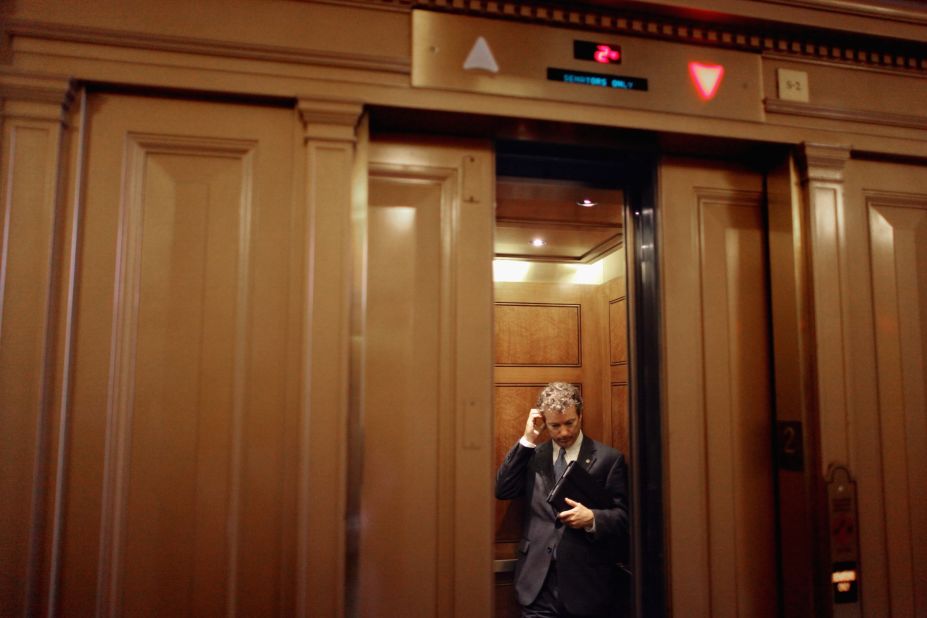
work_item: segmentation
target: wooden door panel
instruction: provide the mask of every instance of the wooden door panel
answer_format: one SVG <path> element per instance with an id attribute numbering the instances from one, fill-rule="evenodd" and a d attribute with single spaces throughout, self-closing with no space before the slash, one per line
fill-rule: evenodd
<path id="1" fill-rule="evenodd" d="M 860 559 L 863 580 L 861 598 L 865 614 L 919 615 L 927 606 L 927 500 L 922 489 L 927 481 L 927 274 L 927 169 L 919 165 L 849 160 L 846 171 L 847 282 L 852 289 L 846 319 L 850 320 L 849 334 L 854 400 L 847 406 L 845 423 L 848 463 L 860 489 L 858 499 Z"/>
<path id="2" fill-rule="evenodd" d="M 771 449 L 771 416 L 762 174 L 720 161 L 665 159 L 661 171 L 662 245 L 666 380 L 666 402 L 671 571 L 674 609 L 689 616 L 776 616 L 776 564 Z"/>
<path id="3" fill-rule="evenodd" d="M 291 504 L 295 443 L 290 440 L 294 411 L 287 399 L 290 274 L 291 269 L 293 114 L 285 110 L 98 94 L 91 100 L 87 182 L 74 368 L 74 392 L 68 412 L 71 424 L 60 592 L 60 612 L 77 615 L 96 612 L 112 615 L 269 614 L 280 610 L 288 572 L 281 540 L 291 537 L 295 519 Z"/>
<path id="4" fill-rule="evenodd" d="M 927 506 L 921 490 L 927 483 L 927 356 L 927 289 L 921 273 L 927 272 L 927 194 L 915 198 L 893 199 L 889 196 L 872 197 L 869 204 L 874 308 L 876 316 L 877 350 L 879 366 L 880 407 L 883 411 L 882 430 L 884 443 L 893 445 L 884 452 L 884 476 L 886 486 L 899 489 L 886 503 L 887 540 L 890 547 L 889 568 L 892 573 L 904 573 L 904 578 L 891 579 L 893 606 L 909 606 L 914 614 L 917 608 L 927 608 L 927 525 Z M 910 553 L 898 550 L 910 546 Z"/>
<path id="5" fill-rule="evenodd" d="M 357 519 L 356 607 L 360 616 L 482 616 L 491 613 L 489 574 L 491 567 L 491 464 L 490 385 L 487 369 L 491 362 L 490 323 L 491 278 L 492 156 L 485 143 L 419 143 L 371 141 L 370 156 L 366 290 L 363 412 L 357 442 L 362 453 Z"/>
<path id="6" fill-rule="evenodd" d="M 886 486 L 894 489 L 892 497 L 885 503 L 887 543 L 894 551 L 889 551 L 889 571 L 903 576 L 890 579 L 894 608 L 908 607 L 912 615 L 917 613 L 917 608 L 927 608 L 927 567 L 923 564 L 927 553 L 927 504 L 920 489 L 927 485 L 927 356 L 927 286 L 922 282 L 927 263 L 927 195 L 898 197 L 883 195 L 868 199 L 873 278 L 873 294 L 876 325 L 882 439 L 892 447 L 884 451 L 883 475 Z M 908 546 L 911 552 L 899 550 Z"/>
<path id="7" fill-rule="evenodd" d="M 712 547 L 712 589 L 712 609 L 726 615 L 761 616 L 775 606 L 775 589 L 768 584 L 774 580 L 774 551 L 772 468 L 769 452 L 770 430 L 769 352 L 766 344 L 767 312 L 761 196 L 722 192 L 714 196 L 701 196 L 702 273 L 712 273 L 716 276 L 703 276 L 701 286 L 703 325 L 707 464 L 708 468 L 710 536 Z"/>
<path id="8" fill-rule="evenodd" d="M 439 509 L 439 449 L 447 449 L 447 426 L 441 415 L 427 412 L 441 409 L 439 362 L 440 236 L 431 234 L 440 224 L 443 183 L 440 179 L 408 185 L 401 179 L 372 178 L 370 183 L 370 234 L 367 303 L 367 404 L 364 416 L 364 452 L 361 508 L 366 524 L 360 539 L 360 616 L 375 616 L 382 607 L 401 607 L 411 615 L 431 615 L 438 602 L 438 578 L 423 576 L 432 570 L 439 543 L 439 519 L 433 516 Z M 414 593 L 398 582 L 417 581 Z M 419 518 L 416 513 L 424 509 L 433 515 Z M 444 487 L 440 498 L 446 498 L 448 487 Z"/>

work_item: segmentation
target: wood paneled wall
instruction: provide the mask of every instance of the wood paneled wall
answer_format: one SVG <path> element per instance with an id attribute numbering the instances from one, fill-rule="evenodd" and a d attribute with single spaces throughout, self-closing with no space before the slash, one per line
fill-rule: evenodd
<path id="1" fill-rule="evenodd" d="M 612 445 L 624 453 L 629 463 L 631 459 L 630 448 L 629 388 L 628 325 L 626 286 L 624 277 L 620 277 L 603 284 L 608 302 L 609 375 L 610 379 L 611 432 L 610 437 Z"/>
<path id="2" fill-rule="evenodd" d="M 4 100 L 4 164 L 6 187 L 4 209 L 0 398 L 4 439 L 15 439 L 20 446 L 0 451 L 3 488 L 0 603 L 4 614 L 84 615 L 273 614 L 334 615 L 342 602 L 343 511 L 341 465 L 345 437 L 325 427 L 340 428 L 347 394 L 336 389 L 308 389 L 307 374 L 317 385 L 347 347 L 346 329 L 338 329 L 348 288 L 339 255 L 347 239 L 333 232 L 340 216 L 349 221 L 352 144 L 359 106 L 326 104 L 318 116 L 308 100 L 297 109 L 99 93 L 81 99 L 79 139 L 66 149 L 66 81 L 56 105 L 42 81 L 21 92 L 39 100 L 23 106 Z M 322 505 L 309 503 L 308 486 L 331 497 Z M 309 429 L 332 437 L 308 449 Z M 309 296 L 305 282 L 324 285 L 329 294 Z M 319 225 L 326 226 L 325 239 L 315 239 Z"/>
<path id="3" fill-rule="evenodd" d="M 358 616 L 485 616 L 491 612 L 491 527 L 492 523 L 491 464 L 491 357 L 492 153 L 485 142 L 431 144 L 373 140 L 370 147 L 369 230 L 366 295 L 363 406 L 354 447 L 361 451 L 358 511 L 353 514 L 358 555 L 352 594 Z"/>

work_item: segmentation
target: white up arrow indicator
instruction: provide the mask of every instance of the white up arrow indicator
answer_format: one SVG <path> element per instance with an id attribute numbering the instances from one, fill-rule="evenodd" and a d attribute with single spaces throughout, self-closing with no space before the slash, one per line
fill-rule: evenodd
<path id="1" fill-rule="evenodd" d="M 464 70 L 482 70 L 494 73 L 498 73 L 499 67 L 489 46 L 484 37 L 479 36 L 470 51 L 463 65 Z"/>

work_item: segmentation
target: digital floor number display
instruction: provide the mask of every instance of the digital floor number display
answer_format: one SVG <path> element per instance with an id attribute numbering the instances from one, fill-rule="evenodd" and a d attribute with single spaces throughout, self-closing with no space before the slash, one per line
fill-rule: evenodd
<path id="1" fill-rule="evenodd" d="M 622 60 L 622 56 L 621 47 L 617 45 L 578 40 L 574 40 L 574 58 L 580 60 L 594 61 L 603 64 L 620 64 Z"/>
<path id="2" fill-rule="evenodd" d="M 648 81 L 644 78 L 550 67 L 547 70 L 547 79 L 551 81 L 610 89 L 648 91 Z M 604 43 L 581 40 L 573 40 L 573 57 L 577 60 L 596 62 L 604 68 L 608 66 L 618 65 L 622 63 L 623 57 L 621 46 L 613 43 Z"/>

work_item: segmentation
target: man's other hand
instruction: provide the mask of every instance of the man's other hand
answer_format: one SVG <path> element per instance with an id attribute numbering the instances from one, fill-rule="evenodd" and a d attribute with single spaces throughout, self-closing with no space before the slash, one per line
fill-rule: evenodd
<path id="1" fill-rule="evenodd" d="M 580 503 L 565 497 L 565 502 L 573 508 L 559 513 L 559 517 L 562 522 L 572 528 L 581 529 L 589 528 L 594 523 L 594 515 L 592 511 Z"/>
<path id="2" fill-rule="evenodd" d="M 536 444 L 538 439 L 545 428 L 546 424 L 545 418 L 539 410 L 533 407 L 529 412 L 529 416 L 526 423 L 524 438 L 532 444 Z"/>

